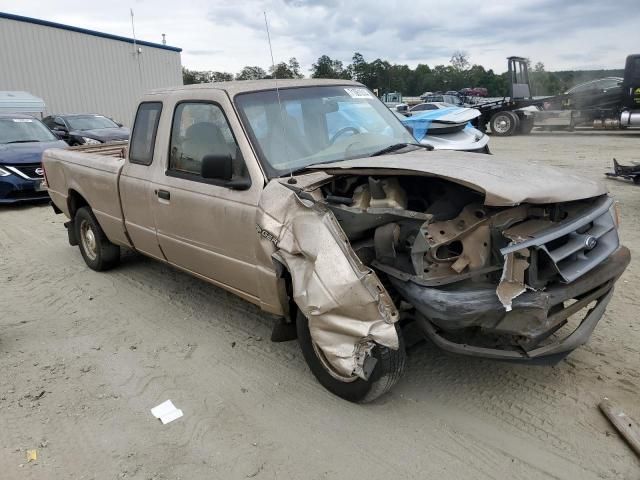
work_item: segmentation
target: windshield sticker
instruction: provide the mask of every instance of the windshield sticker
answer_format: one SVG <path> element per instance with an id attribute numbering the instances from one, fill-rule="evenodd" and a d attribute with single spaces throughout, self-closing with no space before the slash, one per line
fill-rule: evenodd
<path id="1" fill-rule="evenodd" d="M 11 119 L 16 123 L 30 123 L 34 121 L 31 119 Z"/>
<path id="2" fill-rule="evenodd" d="M 373 95 L 365 88 L 344 88 L 345 91 L 350 97 L 355 98 L 365 98 L 369 99 L 373 98 Z"/>

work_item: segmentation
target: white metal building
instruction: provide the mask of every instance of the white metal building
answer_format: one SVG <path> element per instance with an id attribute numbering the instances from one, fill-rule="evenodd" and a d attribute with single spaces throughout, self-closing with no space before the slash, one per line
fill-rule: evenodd
<path id="1" fill-rule="evenodd" d="M 127 126 L 131 126 L 139 97 L 149 89 L 182 85 L 180 48 L 133 39 L 26 17 L 0 12 L 0 91 L 26 91 L 45 100 L 46 114 L 65 113 L 101 113 Z"/>

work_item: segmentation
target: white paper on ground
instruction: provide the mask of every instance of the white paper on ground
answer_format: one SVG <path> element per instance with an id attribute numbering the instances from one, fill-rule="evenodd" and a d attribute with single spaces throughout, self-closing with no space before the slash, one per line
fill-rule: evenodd
<path id="1" fill-rule="evenodd" d="M 159 418 L 162 424 L 166 424 L 174 420 L 183 416 L 183 412 L 175 407 L 171 400 L 168 400 L 151 409 L 151 412 L 154 417 Z"/>

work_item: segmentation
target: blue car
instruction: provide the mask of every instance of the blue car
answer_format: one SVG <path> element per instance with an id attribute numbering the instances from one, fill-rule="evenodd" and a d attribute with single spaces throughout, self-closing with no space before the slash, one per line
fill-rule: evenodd
<path id="1" fill-rule="evenodd" d="M 49 196 L 43 184 L 44 174 L 41 164 L 42 153 L 49 148 L 63 148 L 67 146 L 66 142 L 58 139 L 42 122 L 31 116 L 22 114 L 0 114 L 0 204 L 11 204 L 39 200 L 48 200 Z"/>

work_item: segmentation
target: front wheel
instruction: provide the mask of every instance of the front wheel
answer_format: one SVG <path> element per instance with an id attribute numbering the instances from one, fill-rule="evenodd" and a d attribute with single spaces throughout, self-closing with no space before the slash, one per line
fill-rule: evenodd
<path id="1" fill-rule="evenodd" d="M 103 271 L 114 267 L 119 262 L 120 256 L 120 248 L 109 241 L 89 207 L 81 207 L 76 213 L 74 220 L 74 225 L 76 229 L 76 236 L 81 253 L 86 264 L 92 269 L 98 271 Z"/>
<path id="2" fill-rule="evenodd" d="M 399 348 L 395 350 L 376 344 L 372 351 L 373 356 L 377 361 L 368 381 L 356 376 L 345 376 L 334 370 L 320 349 L 312 340 L 308 324 L 308 319 L 298 310 L 296 323 L 298 339 L 304 357 L 310 369 L 321 385 L 334 394 L 348 401 L 360 403 L 367 403 L 379 397 L 388 391 L 397 383 L 405 368 L 406 356 L 403 339 L 398 324 L 396 328 L 399 339 Z"/>

